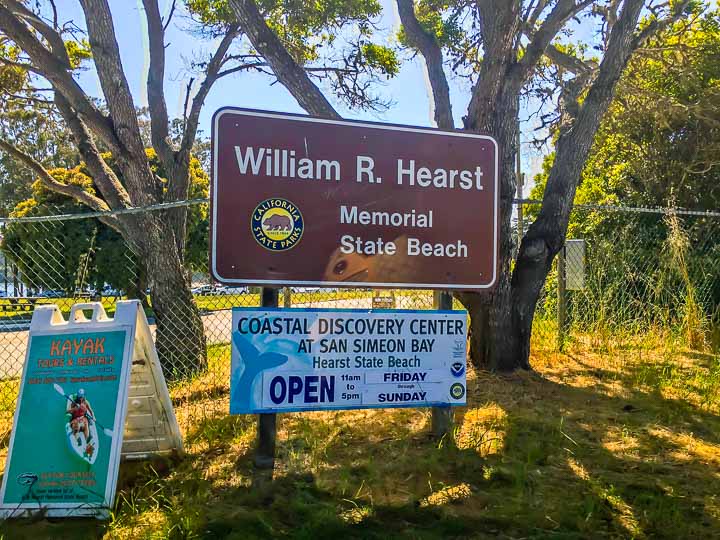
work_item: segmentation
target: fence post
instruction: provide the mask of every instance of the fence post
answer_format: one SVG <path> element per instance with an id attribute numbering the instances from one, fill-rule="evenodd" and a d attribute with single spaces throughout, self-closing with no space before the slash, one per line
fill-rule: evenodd
<path id="1" fill-rule="evenodd" d="M 557 265 L 558 276 L 557 285 L 557 323 L 558 327 L 557 342 L 557 346 L 558 350 L 563 352 L 567 335 L 567 304 L 566 281 L 566 260 L 565 245 L 563 245 L 558 254 Z"/>
<path id="2" fill-rule="evenodd" d="M 448 405 L 432 407 L 432 436 L 439 439 L 450 433 L 453 422 L 453 412 L 451 406 Z M 434 291 L 434 308 L 441 310 L 452 310 L 453 304 L 453 298 L 451 293 L 446 291 Z"/>
<path id="3" fill-rule="evenodd" d="M 286 308 L 290 308 L 292 304 L 291 288 L 289 287 L 284 287 L 283 290 L 283 295 L 284 299 L 283 306 Z"/>
<path id="4" fill-rule="evenodd" d="M 254 461 L 255 468 L 260 470 L 269 471 L 269 479 L 272 479 L 272 472 L 274 468 L 275 456 L 277 423 L 277 416 L 274 412 L 267 414 L 259 414 L 258 421 L 258 434 L 257 447 L 255 452 Z M 278 289 L 263 287 L 261 291 L 261 307 L 278 307 Z"/>

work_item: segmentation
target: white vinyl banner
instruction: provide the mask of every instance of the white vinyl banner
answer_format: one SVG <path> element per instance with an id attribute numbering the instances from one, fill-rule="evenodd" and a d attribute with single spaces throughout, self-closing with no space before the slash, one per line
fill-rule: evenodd
<path id="1" fill-rule="evenodd" d="M 467 315 L 466 311 L 355 310 L 255 308 L 234 308 L 233 313 L 231 394 L 230 412 L 235 414 L 288 411 L 395 407 L 414 407 L 464 405 L 466 401 L 466 353 Z"/>

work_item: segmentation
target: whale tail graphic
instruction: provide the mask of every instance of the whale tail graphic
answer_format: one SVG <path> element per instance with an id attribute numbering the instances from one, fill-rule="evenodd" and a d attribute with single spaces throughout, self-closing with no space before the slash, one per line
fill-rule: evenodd
<path id="1" fill-rule="evenodd" d="M 249 340 L 239 334 L 235 333 L 232 338 L 234 345 L 237 349 L 244 365 L 244 371 L 234 387 L 231 397 L 231 412 L 235 412 L 240 409 L 249 410 L 252 386 L 253 382 L 258 374 L 265 370 L 273 368 L 284 364 L 289 360 L 288 356 L 274 352 L 261 353 Z"/>

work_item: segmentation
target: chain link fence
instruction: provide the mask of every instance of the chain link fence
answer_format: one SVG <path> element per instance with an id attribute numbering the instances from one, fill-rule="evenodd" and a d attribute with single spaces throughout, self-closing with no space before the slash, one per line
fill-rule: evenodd
<path id="1" fill-rule="evenodd" d="M 545 343 L 561 349 L 570 341 L 589 340 L 594 348 L 637 344 L 648 337 L 673 339 L 681 345 L 694 350 L 717 350 L 719 343 L 717 328 L 720 321 L 720 213 L 669 209 L 665 210 L 584 205 L 576 207 L 571 214 L 566 243 L 548 277 L 535 321 L 537 333 L 555 334 L 556 340 L 546 339 Z M 530 222 L 540 209 L 537 202 L 523 205 Z"/>
<path id="2" fill-rule="evenodd" d="M 720 315 L 720 214 L 689 213 L 607 207 L 577 207 L 573 212 L 567 237 L 572 240 L 559 263 L 550 273 L 537 312 L 534 346 L 562 347 L 568 340 L 617 339 L 619 335 L 634 336 L 662 330 L 686 340 L 689 347 L 703 347 L 718 341 L 712 330 Z M 5 219 L 0 222 L 0 430 L 7 445 L 28 338 L 28 328 L 34 309 L 43 304 L 57 304 L 66 316 L 76 301 L 101 301 L 111 316 L 119 299 L 141 298 L 154 332 L 157 322 L 147 290 L 147 279 L 135 253 L 118 234 L 101 224 L 94 214 L 63 215 L 60 208 L 49 214 L 28 219 Z M 202 256 L 191 268 L 191 286 L 204 331 L 206 359 L 199 363 L 197 357 L 178 360 L 187 362 L 178 377 L 168 370 L 170 392 L 181 427 L 187 434 L 204 419 L 227 413 L 229 404 L 231 308 L 260 306 L 260 289 L 249 287 L 225 287 L 211 282 Z M 281 289 L 279 303 L 288 307 L 368 308 L 375 306 L 408 309 L 432 309 L 433 291 L 303 288 Z M 181 340 L 194 332 L 191 323 L 176 318 L 162 329 L 166 340 Z M 531 223 L 540 206 L 523 201 L 524 227 Z M 206 201 L 191 201 L 194 206 L 207 216 Z M 200 252 L 206 250 L 207 236 L 196 241 Z"/>

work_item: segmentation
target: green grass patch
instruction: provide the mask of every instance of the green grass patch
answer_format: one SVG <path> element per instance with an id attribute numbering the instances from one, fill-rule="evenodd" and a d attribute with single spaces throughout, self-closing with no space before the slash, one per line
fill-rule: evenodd
<path id="1" fill-rule="evenodd" d="M 252 463 L 256 426 L 255 416 L 228 416 L 230 346 L 225 344 L 210 346 L 208 371 L 172 385 L 171 396 L 186 437 L 187 455 L 182 461 L 123 465 L 112 520 L 99 525 L 96 521 L 7 523 L 0 527 L 4 538 L 94 538 L 121 539 L 383 538 L 432 539 L 457 538 L 720 538 L 720 402 L 720 358 L 712 353 L 682 350 L 666 340 L 614 344 L 593 343 L 593 336 L 575 336 L 561 355 L 548 343 L 535 343 L 532 362 L 536 372 L 502 376 L 469 370 L 468 406 L 456 410 L 453 435 L 439 442 L 429 438 L 430 411 L 421 409 L 369 410 L 287 414 L 279 416 L 277 465 L 273 482 L 255 473 Z"/>

